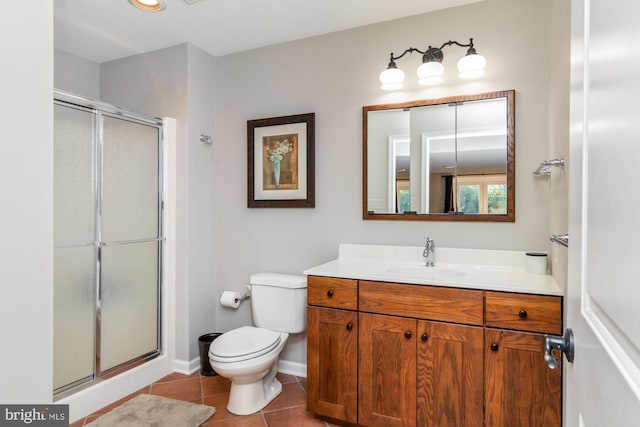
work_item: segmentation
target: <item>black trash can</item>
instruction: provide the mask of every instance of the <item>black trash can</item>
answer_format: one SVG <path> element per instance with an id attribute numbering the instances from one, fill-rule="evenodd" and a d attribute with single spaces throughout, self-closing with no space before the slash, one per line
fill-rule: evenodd
<path id="1" fill-rule="evenodd" d="M 218 375 L 215 371 L 211 366 L 208 355 L 210 344 L 217 338 L 223 334 L 221 333 L 209 333 L 199 337 L 199 349 L 201 364 L 201 374 L 207 376 L 214 376 Z"/>

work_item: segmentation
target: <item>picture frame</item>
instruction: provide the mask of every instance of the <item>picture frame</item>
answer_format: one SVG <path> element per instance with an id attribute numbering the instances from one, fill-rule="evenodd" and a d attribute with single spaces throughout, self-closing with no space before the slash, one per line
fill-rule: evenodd
<path id="1" fill-rule="evenodd" d="M 315 113 L 302 114 L 247 121 L 247 136 L 248 158 L 247 172 L 248 180 L 248 208 L 274 207 L 279 208 L 315 208 L 315 168 L 314 164 L 315 120 Z"/>

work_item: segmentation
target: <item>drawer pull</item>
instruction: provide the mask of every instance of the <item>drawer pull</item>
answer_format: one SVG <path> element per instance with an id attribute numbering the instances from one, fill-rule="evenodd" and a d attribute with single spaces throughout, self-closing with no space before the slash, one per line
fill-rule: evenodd
<path id="1" fill-rule="evenodd" d="M 526 310 L 520 310 L 519 313 L 519 317 L 523 319 L 527 318 L 528 313 L 527 312 Z"/>
<path id="2" fill-rule="evenodd" d="M 348 323 L 346 326 L 347 331 L 351 331 L 353 327 L 352 323 Z"/>
<path id="3" fill-rule="evenodd" d="M 496 351 L 498 351 L 499 347 L 500 346 L 496 343 L 492 343 L 490 346 L 491 350 L 495 352 Z"/>
<path id="4" fill-rule="evenodd" d="M 333 297 L 333 292 L 332 290 L 328 290 L 327 292 L 327 296 L 329 297 Z"/>
<path id="5" fill-rule="evenodd" d="M 410 331 L 406 331 L 404 334 L 405 338 L 410 339 L 412 335 Z"/>
<path id="6" fill-rule="evenodd" d="M 428 335 L 425 333 L 424 332 L 421 336 L 421 340 L 424 342 L 426 342 L 428 339 Z"/>

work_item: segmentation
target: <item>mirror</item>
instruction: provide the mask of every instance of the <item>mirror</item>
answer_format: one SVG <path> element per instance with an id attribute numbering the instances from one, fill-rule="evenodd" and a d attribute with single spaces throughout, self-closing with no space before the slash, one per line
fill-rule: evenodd
<path id="1" fill-rule="evenodd" d="M 427 100 L 368 106 L 363 107 L 363 219 L 514 222 L 515 218 L 515 147 L 514 90 Z"/>

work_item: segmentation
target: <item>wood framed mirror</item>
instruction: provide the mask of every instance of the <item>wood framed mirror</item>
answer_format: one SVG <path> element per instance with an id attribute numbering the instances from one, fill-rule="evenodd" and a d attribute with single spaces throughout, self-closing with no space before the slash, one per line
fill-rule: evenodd
<path id="1" fill-rule="evenodd" d="M 477 94 L 391 104 L 363 106 L 363 219 L 370 220 L 465 221 L 515 222 L 515 90 L 507 90 Z"/>

